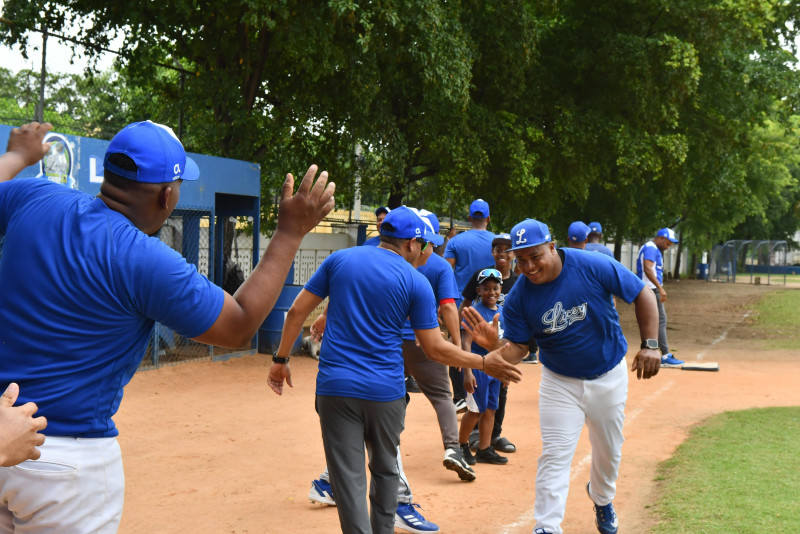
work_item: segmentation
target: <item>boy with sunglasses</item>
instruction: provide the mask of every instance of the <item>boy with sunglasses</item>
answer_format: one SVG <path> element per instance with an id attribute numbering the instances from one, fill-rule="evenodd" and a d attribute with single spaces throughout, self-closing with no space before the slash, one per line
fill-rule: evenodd
<path id="1" fill-rule="evenodd" d="M 473 465 L 477 462 L 501 465 L 508 463 L 508 458 L 498 455 L 491 443 L 495 414 L 498 407 L 501 384 L 499 380 L 480 371 L 463 368 L 463 385 L 468 394 L 468 410 L 462 417 L 459 435 L 459 440 L 463 454 L 468 464 Z M 472 307 L 487 321 L 491 321 L 500 310 L 498 302 L 502 293 L 503 275 L 496 269 L 488 268 L 481 271 L 478 276 L 478 295 L 480 300 L 475 302 Z M 487 350 L 472 341 L 472 336 L 470 330 L 465 330 L 462 336 L 462 349 L 481 355 L 488 354 Z M 477 422 L 479 430 L 478 450 L 473 458 L 469 447 L 469 437 Z"/>

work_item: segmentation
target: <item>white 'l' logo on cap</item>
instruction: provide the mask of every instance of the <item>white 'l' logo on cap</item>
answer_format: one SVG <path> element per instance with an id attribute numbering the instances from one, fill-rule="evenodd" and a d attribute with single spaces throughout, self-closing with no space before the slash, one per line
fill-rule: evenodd
<path id="1" fill-rule="evenodd" d="M 516 244 L 520 244 L 528 242 L 526 241 L 528 240 L 522 237 L 525 234 L 526 230 L 524 227 L 516 232 L 517 240 Z"/>

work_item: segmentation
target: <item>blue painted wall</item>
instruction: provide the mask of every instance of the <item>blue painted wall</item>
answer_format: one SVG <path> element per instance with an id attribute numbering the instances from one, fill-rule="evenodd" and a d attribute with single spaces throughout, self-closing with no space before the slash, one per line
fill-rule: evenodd
<path id="1" fill-rule="evenodd" d="M 220 193 L 260 197 L 260 165 L 238 160 L 187 153 L 199 166 L 201 175 L 198 181 L 185 183 L 181 188 L 181 194 L 178 208 L 189 209 L 201 209 L 213 211 L 215 206 L 215 194 Z M 98 194 L 103 174 L 102 162 L 109 141 L 77 136 L 57 134 L 68 143 L 72 156 L 72 170 L 68 185 L 92 195 Z M 0 125 L 0 153 L 4 153 L 12 126 Z M 31 177 L 42 176 L 42 165 L 38 164 L 24 169 L 18 177 Z"/>

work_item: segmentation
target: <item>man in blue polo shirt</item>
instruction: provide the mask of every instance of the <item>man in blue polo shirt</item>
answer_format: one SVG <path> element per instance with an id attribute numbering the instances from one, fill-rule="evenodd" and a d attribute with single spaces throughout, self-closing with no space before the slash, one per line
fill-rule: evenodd
<path id="1" fill-rule="evenodd" d="M 403 326 L 407 317 L 425 354 L 431 359 L 456 366 L 482 369 L 504 381 L 519 381 L 520 372 L 504 360 L 500 350 L 482 357 L 466 352 L 442 339 L 436 316 L 434 295 L 428 280 L 412 266 L 427 244 L 424 235 L 426 226 L 418 214 L 406 207 L 398 207 L 388 214 L 381 228 L 381 244 L 377 247 L 357 247 L 334 252 L 321 265 L 295 300 L 286 317 L 280 344 L 269 373 L 268 384 L 277 394 L 282 394 L 284 379 L 291 387 L 291 373 L 288 365 L 288 354 L 308 315 L 326 297 L 330 297 L 328 315 L 321 347 L 316 390 L 316 407 L 319 415 L 324 448 L 342 531 L 350 533 L 390 533 L 394 531 L 398 481 L 396 451 L 404 424 L 405 398 L 402 347 Z M 364 446 L 368 449 L 371 478 L 368 512 Z"/>
<path id="2" fill-rule="evenodd" d="M 663 286 L 663 251 L 668 250 L 670 246 L 678 241 L 673 230 L 669 228 L 662 228 L 657 233 L 656 237 L 641 247 L 637 259 L 637 274 L 655 294 L 658 303 L 659 323 L 658 343 L 661 354 L 661 366 L 668 368 L 679 368 L 686 362 L 674 358 L 669 349 L 666 330 L 667 320 L 664 304 L 667 299 L 667 293 Z"/>
<path id="3" fill-rule="evenodd" d="M 490 219 L 489 204 L 482 199 L 476 199 L 470 206 L 469 211 L 470 229 L 448 240 L 443 257 L 454 267 L 458 290 L 463 291 L 471 276 L 475 271 L 493 263 L 494 259 L 491 254 L 492 242 L 495 235 L 487 230 Z"/>
<path id="4" fill-rule="evenodd" d="M 31 153 L 41 158 L 41 141 L 49 127 L 37 128 L 38 144 L 14 145 L 20 130 L 11 130 L 8 154 L 0 162 L 0 207 L 0 234 L 5 234 L 4 253 L 0 261 L 0 388 L 12 382 L 19 384 L 21 402 L 35 402 L 48 423 L 40 459 L 0 470 L 0 532 L 12 532 L 23 522 L 26 532 L 75 532 L 116 533 L 123 508 L 124 474 L 113 416 L 120 404 L 124 388 L 139 366 L 156 321 L 196 341 L 234 348 L 247 345 L 276 301 L 301 240 L 333 207 L 333 184 L 327 184 L 327 172 L 311 187 L 317 167 L 311 166 L 294 197 L 292 175 L 284 182 L 277 229 L 261 261 L 233 297 L 214 285 L 170 247 L 153 237 L 177 205 L 182 181 L 197 180 L 200 172 L 170 128 L 147 121 L 129 124 L 111 140 L 104 159 L 104 179 L 97 197 L 39 178 L 9 180 L 31 163 Z"/>
<path id="5" fill-rule="evenodd" d="M 591 475 L 587 490 L 593 502 L 598 530 L 603 534 L 616 534 L 618 522 L 613 506 L 623 440 L 623 424 L 628 385 L 625 357 L 627 345 L 610 295 L 615 295 L 629 303 L 634 302 L 643 347 L 634 358 L 631 369 L 641 378 L 650 378 L 659 372 L 657 344 L 657 311 L 653 295 L 636 276 L 619 263 L 603 255 L 570 249 L 555 249 L 547 225 L 529 218 L 514 227 L 511 232 L 513 247 L 523 277 L 506 297 L 503 308 L 504 339 L 497 340 L 497 322 L 491 325 L 472 309 L 465 309 L 464 316 L 476 342 L 488 348 L 496 348 L 506 343 L 513 348 L 506 355 L 510 362 L 519 361 L 526 352 L 529 338 L 534 336 L 540 348 L 539 357 L 542 366 L 539 407 L 542 453 L 538 462 L 535 490 L 535 532 L 541 534 L 560 534 L 569 486 L 571 461 L 584 423 L 588 426 L 592 450 Z"/>
<path id="6" fill-rule="evenodd" d="M 376 219 L 376 230 L 380 233 L 380 230 L 382 223 L 386 216 L 391 210 L 387 207 L 383 207 L 376 208 L 375 212 Z M 379 234 L 365 241 L 363 245 L 366 246 L 378 246 L 380 242 L 380 234 Z"/>
<path id="7" fill-rule="evenodd" d="M 614 253 L 606 246 L 600 243 L 603 237 L 603 229 L 601 223 L 597 222 L 589 222 L 589 232 L 585 249 L 586 250 L 602 253 L 614 259 Z"/>

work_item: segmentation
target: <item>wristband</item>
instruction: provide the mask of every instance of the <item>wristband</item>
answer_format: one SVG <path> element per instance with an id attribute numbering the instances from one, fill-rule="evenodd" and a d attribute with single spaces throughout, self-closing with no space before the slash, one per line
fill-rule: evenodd
<path id="1" fill-rule="evenodd" d="M 288 364 L 289 360 L 289 357 L 281 357 L 277 355 L 277 351 L 275 351 L 272 356 L 272 360 L 274 363 L 283 364 Z"/>

